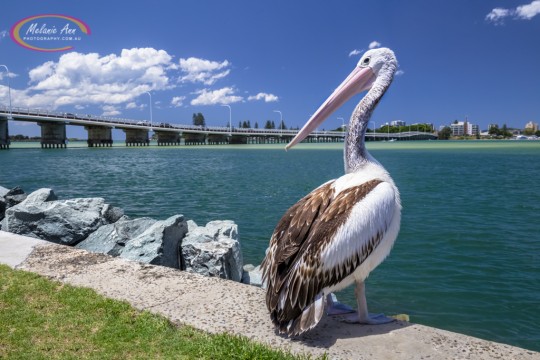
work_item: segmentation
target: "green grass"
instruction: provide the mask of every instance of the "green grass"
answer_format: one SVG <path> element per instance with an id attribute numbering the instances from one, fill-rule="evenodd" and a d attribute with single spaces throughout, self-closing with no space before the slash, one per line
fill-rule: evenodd
<path id="1" fill-rule="evenodd" d="M 12 269 L 4 265 L 0 265 L 0 359 L 218 359 L 302 359 L 291 354 L 274 350 L 243 337 L 226 334 L 211 335 L 187 326 L 176 326 L 163 317 L 133 308 L 127 303 L 108 299 L 89 289 L 75 287 L 46 279 L 31 273 Z"/>

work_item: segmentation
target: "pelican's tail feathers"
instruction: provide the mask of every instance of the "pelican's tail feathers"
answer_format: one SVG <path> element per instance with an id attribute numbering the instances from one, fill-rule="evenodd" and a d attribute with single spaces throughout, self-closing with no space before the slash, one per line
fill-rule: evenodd
<path id="1" fill-rule="evenodd" d="M 318 324 L 325 312 L 326 302 L 326 296 L 321 292 L 315 296 L 314 301 L 306 307 L 298 317 L 290 321 L 286 328 L 286 333 L 290 336 L 296 336 L 301 334 L 313 328 Z"/>

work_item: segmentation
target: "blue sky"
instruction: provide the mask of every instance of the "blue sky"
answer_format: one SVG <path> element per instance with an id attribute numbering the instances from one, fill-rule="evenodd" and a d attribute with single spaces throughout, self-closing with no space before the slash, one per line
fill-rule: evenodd
<path id="1" fill-rule="evenodd" d="M 444 1 L 253 1 L 219 1 L 215 0 L 130 2 L 98 1 L 29 1 L 4 3 L 0 15 L 0 63 L 9 66 L 13 105 L 87 114 L 105 114 L 140 120 L 149 118 L 149 97 L 145 92 L 152 92 L 154 122 L 190 124 L 193 113 L 203 112 L 208 125 L 226 126 L 230 112 L 221 104 L 230 104 L 234 126 L 245 119 L 262 126 L 267 119 L 279 123 L 279 109 L 287 126 L 301 126 L 355 66 L 362 53 L 372 45 L 393 48 L 400 64 L 400 72 L 372 117 L 377 126 L 392 120 L 403 120 L 408 123 L 429 122 L 437 126 L 466 118 L 485 129 L 490 122 L 521 128 L 529 121 L 540 122 L 540 1 L 525 0 L 477 1 L 464 0 Z M 41 14 L 63 14 L 83 20 L 92 32 L 76 43 L 72 51 L 46 53 L 27 49 L 15 43 L 9 36 L 10 28 L 23 18 Z M 327 129 L 334 129 L 347 120 L 360 97 L 356 97 L 339 110 L 323 125 Z M 39 127 L 34 124 L 10 123 L 10 134 L 39 135 Z M 4 70 L 0 68 L 0 104 L 7 104 L 7 78 Z M 68 126 L 68 135 L 85 137 L 84 129 Z"/>

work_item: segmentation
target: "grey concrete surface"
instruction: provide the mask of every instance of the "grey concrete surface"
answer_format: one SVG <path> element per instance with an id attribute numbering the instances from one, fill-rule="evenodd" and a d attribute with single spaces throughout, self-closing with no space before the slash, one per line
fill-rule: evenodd
<path id="1" fill-rule="evenodd" d="M 187 324 L 212 333 L 227 332 L 245 336 L 254 340 L 274 347 L 317 356 L 327 353 L 330 359 L 540 359 L 540 353 L 451 332 L 401 321 L 379 326 L 362 326 L 343 323 L 337 318 L 325 317 L 315 329 L 302 337 L 291 339 L 276 334 L 269 319 L 264 300 L 264 291 L 259 288 L 217 278 L 210 278 L 173 269 L 145 264 L 88 252 L 70 247 L 43 242 L 0 231 L 0 261 L 13 267 L 37 273 L 52 279 L 73 285 L 91 288 L 107 297 L 127 301 L 137 308 L 160 314 L 179 324 Z"/>

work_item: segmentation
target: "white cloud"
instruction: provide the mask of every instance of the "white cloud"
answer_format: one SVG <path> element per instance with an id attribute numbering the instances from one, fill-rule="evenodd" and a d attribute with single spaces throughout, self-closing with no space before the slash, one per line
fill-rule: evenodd
<path id="1" fill-rule="evenodd" d="M 496 8 L 492 9 L 491 12 L 486 15 L 485 20 L 493 23 L 497 25 L 502 24 L 505 18 L 512 17 L 515 19 L 529 20 L 536 16 L 536 15 L 540 14 L 540 0 L 535 0 L 531 2 L 531 3 L 519 6 L 514 9 Z"/>
<path id="2" fill-rule="evenodd" d="M 530 4 L 518 6 L 515 12 L 517 17 L 521 19 L 526 19 L 528 20 L 539 14 L 540 14 L 540 0 L 535 0 L 530 3 Z"/>
<path id="3" fill-rule="evenodd" d="M 240 90 L 232 86 L 224 86 L 218 89 L 208 87 L 231 73 L 231 64 L 228 60 L 214 61 L 192 57 L 173 62 L 173 56 L 162 50 L 151 48 L 132 48 L 109 54 L 71 52 L 60 55 L 56 59 L 41 63 L 28 71 L 28 86 L 22 89 L 10 89 L 14 106 L 45 109 L 54 111 L 63 106 L 67 106 L 80 110 L 88 108 L 93 105 L 98 107 L 103 111 L 103 115 L 116 116 L 126 109 L 143 109 L 149 106 L 145 92 L 157 93 L 153 106 L 159 109 L 159 100 L 163 101 L 162 105 L 178 107 L 188 104 L 195 105 L 204 105 L 229 104 L 246 101 L 255 101 L 274 102 L 279 100 L 278 96 L 270 93 L 261 92 L 250 97 L 248 93 L 240 95 Z M 176 81 L 186 83 L 182 86 L 194 86 L 189 84 L 206 84 L 207 88 L 198 90 L 187 96 L 175 96 L 171 98 L 159 98 L 159 91 L 169 90 L 179 86 Z M 0 85 L 0 100 L 7 96 L 7 85 L 4 80 Z M 6 79 L 6 72 L 0 69 L 0 80 Z M 18 76 L 9 72 L 10 77 Z"/>
<path id="4" fill-rule="evenodd" d="M 275 102 L 279 100 L 279 98 L 275 95 L 261 92 L 256 95 L 253 96 L 249 96 L 248 99 L 250 101 L 260 100 L 264 100 L 264 102 Z"/>
<path id="5" fill-rule="evenodd" d="M 358 55 L 362 52 L 362 50 L 356 49 L 355 49 L 351 51 L 348 56 L 350 57 Z"/>
<path id="6" fill-rule="evenodd" d="M 102 116 L 116 116 L 122 113 L 114 106 L 112 105 L 105 105 L 101 107 L 103 111 Z"/>
<path id="7" fill-rule="evenodd" d="M 372 49 L 377 48 L 381 46 L 381 43 L 380 43 L 376 41 L 372 41 L 369 45 L 369 47 L 368 45 L 369 49 Z"/>
<path id="8" fill-rule="evenodd" d="M 183 101 L 187 98 L 184 96 L 174 96 L 171 101 L 171 105 L 174 107 L 179 107 L 183 105 Z"/>
<path id="9" fill-rule="evenodd" d="M 396 76 L 400 76 L 404 74 L 405 72 L 402 70 L 397 70 L 395 74 Z"/>
<path id="10" fill-rule="evenodd" d="M 497 24 L 502 23 L 503 19 L 511 14 L 511 11 L 507 9 L 499 8 L 494 8 L 490 13 L 486 15 L 486 20 Z"/>
<path id="11" fill-rule="evenodd" d="M 18 75 L 12 72 L 6 73 L 4 67 L 0 68 L 0 81 L 3 81 L 5 77 L 6 78 L 14 78 L 18 76 Z"/>
<path id="12" fill-rule="evenodd" d="M 226 69 L 231 65 L 226 59 L 222 63 L 214 61 L 191 57 L 187 59 L 182 58 L 179 60 L 180 70 L 185 74 L 178 80 L 181 82 L 202 83 L 206 85 L 213 85 L 218 80 L 226 76 L 230 73 L 230 69 Z"/>
<path id="13" fill-rule="evenodd" d="M 46 106 L 54 109 L 64 105 L 107 104 L 112 105 L 130 102 L 148 91 L 168 89 L 174 87 L 170 83 L 166 70 L 172 63 L 172 57 L 166 51 L 149 48 L 122 49 L 120 55 L 112 54 L 101 56 L 96 53 L 85 54 L 74 52 L 63 54 L 58 61 L 48 61 L 34 68 L 29 71 L 30 85 L 27 89 L 20 91 L 16 97 L 17 106 L 40 107 Z"/>
<path id="14" fill-rule="evenodd" d="M 4 31 L 0 31 L 0 41 L 7 37 L 9 33 L 7 30 L 2 30 Z"/>
<path id="15" fill-rule="evenodd" d="M 189 103 L 192 105 L 221 105 L 234 103 L 242 101 L 243 97 L 234 94 L 235 90 L 229 87 L 226 87 L 221 89 L 210 91 L 206 89 L 200 90 L 194 93 L 199 95 Z"/>

